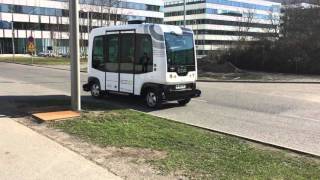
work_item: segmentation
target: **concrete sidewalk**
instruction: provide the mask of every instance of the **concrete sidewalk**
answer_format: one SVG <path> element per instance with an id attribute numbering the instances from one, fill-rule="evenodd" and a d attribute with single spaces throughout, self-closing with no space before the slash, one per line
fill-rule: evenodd
<path id="1" fill-rule="evenodd" d="M 106 180 L 121 179 L 107 170 L 82 157 L 74 152 L 47 138 L 20 124 L 11 119 L 0 116 L 0 180 L 19 179 L 19 180 L 28 179 L 66 179 L 71 180 L 92 179 L 97 180 L 101 179 Z"/>

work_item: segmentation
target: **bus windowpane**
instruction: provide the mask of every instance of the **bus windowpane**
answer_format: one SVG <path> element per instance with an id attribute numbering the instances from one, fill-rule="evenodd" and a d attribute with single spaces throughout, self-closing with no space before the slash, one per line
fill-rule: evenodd
<path id="1" fill-rule="evenodd" d="M 134 43 L 135 38 L 135 34 L 121 34 L 121 43 L 120 68 L 120 72 L 125 73 L 133 73 L 134 54 L 134 50 L 135 42 Z"/>
<path id="2" fill-rule="evenodd" d="M 153 70 L 153 59 L 152 44 L 152 40 L 150 35 L 144 34 L 137 34 L 137 41 L 136 45 L 137 49 L 136 60 L 135 72 L 138 74 L 150 72 L 154 71 Z"/>
<path id="3" fill-rule="evenodd" d="M 100 70 L 104 70 L 104 61 L 103 44 L 103 38 L 102 36 L 94 38 L 93 47 L 92 64 L 92 68 Z"/>
<path id="4" fill-rule="evenodd" d="M 119 36 L 117 35 L 108 35 L 107 38 L 107 49 L 106 49 L 108 56 L 107 54 L 106 63 L 106 71 L 109 72 L 118 72 L 118 67 L 119 43 Z"/>

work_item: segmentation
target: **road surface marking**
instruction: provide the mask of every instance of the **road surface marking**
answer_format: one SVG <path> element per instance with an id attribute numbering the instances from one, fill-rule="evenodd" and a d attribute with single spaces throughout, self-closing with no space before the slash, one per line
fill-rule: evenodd
<path id="1" fill-rule="evenodd" d="M 320 122 L 320 120 L 318 119 L 304 117 L 293 115 L 282 115 L 282 116 L 291 118 L 302 119 L 311 121 Z"/>
<path id="2" fill-rule="evenodd" d="M 208 101 L 207 100 L 197 99 L 193 99 L 193 101 L 204 102 L 204 103 L 208 103 Z"/>

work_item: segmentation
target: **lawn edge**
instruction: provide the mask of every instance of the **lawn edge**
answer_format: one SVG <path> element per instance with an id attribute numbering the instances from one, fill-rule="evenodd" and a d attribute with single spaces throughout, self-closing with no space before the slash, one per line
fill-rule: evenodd
<path id="1" fill-rule="evenodd" d="M 172 121 L 181 124 L 186 125 L 204 130 L 211 132 L 225 135 L 238 138 L 244 140 L 254 143 L 260 144 L 266 146 L 282 150 L 287 151 L 308 157 L 320 159 L 320 155 L 315 154 L 308 152 L 295 149 L 289 147 L 285 147 L 280 145 L 273 144 L 261 141 L 246 137 L 229 133 L 227 132 L 215 130 L 207 128 L 192 124 L 189 124 L 178 121 L 157 115 L 150 114 L 138 110 L 130 109 L 130 110 L 138 112 L 145 114 L 154 116 L 160 118 L 170 121 Z"/>

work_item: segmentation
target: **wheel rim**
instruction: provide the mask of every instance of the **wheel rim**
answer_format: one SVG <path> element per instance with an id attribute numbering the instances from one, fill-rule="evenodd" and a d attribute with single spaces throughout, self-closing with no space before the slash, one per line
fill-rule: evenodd
<path id="1" fill-rule="evenodd" d="M 93 84 L 91 88 L 91 94 L 96 97 L 100 95 L 100 88 L 98 84 Z"/>
<path id="2" fill-rule="evenodd" d="M 147 95 L 146 99 L 147 101 L 148 106 L 153 107 L 155 107 L 157 102 L 157 98 L 155 93 L 151 92 L 150 91 Z"/>

